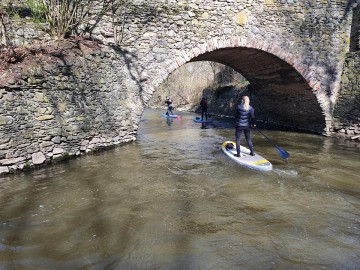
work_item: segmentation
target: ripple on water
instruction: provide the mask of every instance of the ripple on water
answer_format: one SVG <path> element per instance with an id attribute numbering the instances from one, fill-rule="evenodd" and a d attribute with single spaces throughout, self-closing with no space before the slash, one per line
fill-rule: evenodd
<path id="1" fill-rule="evenodd" d="M 137 141 L 123 145 L 112 150 L 82 157 L 25 175 L 13 175 L 0 182 L 0 216 L 3 222 L 0 228 L 0 268 L 23 266 L 36 270 L 38 266 L 49 269 L 300 269 L 355 269 L 360 263 L 359 167 L 358 151 L 329 138 L 287 132 L 267 131 L 267 135 L 278 142 L 287 142 L 283 146 L 292 155 L 288 163 L 281 160 L 274 148 L 260 134 L 252 133 L 256 150 L 274 164 L 273 172 L 264 173 L 252 170 L 232 162 L 221 151 L 221 143 L 234 137 L 233 125 L 221 129 L 214 126 L 202 129 L 191 121 L 194 115 L 184 113 L 181 121 L 168 122 L 160 117 L 158 111 L 149 110 L 144 113 Z"/>
<path id="2" fill-rule="evenodd" d="M 273 173 L 274 172 L 279 175 L 281 176 L 285 176 L 296 177 L 298 176 L 298 172 L 294 170 L 287 170 L 277 169 L 273 169 Z"/>

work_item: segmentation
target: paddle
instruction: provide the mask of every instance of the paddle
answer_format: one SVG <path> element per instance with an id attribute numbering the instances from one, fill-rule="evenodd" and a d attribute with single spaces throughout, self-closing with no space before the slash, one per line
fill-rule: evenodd
<path id="1" fill-rule="evenodd" d="M 287 160 L 289 158 L 290 154 L 288 152 L 277 145 L 271 140 L 263 133 L 257 128 L 256 128 L 259 133 L 263 135 L 266 139 L 276 147 L 278 153 L 281 158 Z"/>

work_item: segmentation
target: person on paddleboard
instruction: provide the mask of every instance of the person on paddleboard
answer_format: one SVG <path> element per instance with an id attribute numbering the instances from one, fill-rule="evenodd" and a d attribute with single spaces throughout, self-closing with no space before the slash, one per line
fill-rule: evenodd
<path id="1" fill-rule="evenodd" d="M 207 110 L 207 101 L 205 97 L 202 97 L 201 102 L 200 100 L 201 112 L 202 116 L 201 119 L 203 122 L 204 118 L 204 113 L 205 115 L 206 122 L 208 117 Z"/>
<path id="2" fill-rule="evenodd" d="M 236 111 L 236 129 L 235 133 L 236 141 L 236 146 L 237 154 L 233 154 L 235 155 L 233 156 L 240 157 L 240 141 L 242 132 L 244 132 L 246 140 L 251 152 L 250 155 L 254 156 L 255 155 L 254 151 L 254 147 L 250 136 L 250 128 L 254 128 L 256 127 L 255 122 L 254 109 L 250 104 L 250 100 L 248 96 L 243 96 L 242 98 L 242 102 L 237 106 Z"/>
<path id="3" fill-rule="evenodd" d="M 169 114 L 170 111 L 171 115 L 173 115 L 172 108 L 173 110 L 172 102 L 171 98 L 167 96 L 165 100 L 165 104 L 167 105 L 167 110 L 166 115 L 170 115 Z"/>

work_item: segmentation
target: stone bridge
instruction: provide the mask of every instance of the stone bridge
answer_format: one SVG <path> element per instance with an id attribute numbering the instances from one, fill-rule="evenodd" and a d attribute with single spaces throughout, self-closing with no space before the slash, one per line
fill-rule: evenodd
<path id="1" fill-rule="evenodd" d="M 215 0 L 207 1 L 190 0 L 186 1 L 146 1 L 146 7 L 140 5 L 121 23 L 102 23 L 95 28 L 94 35 L 106 42 L 120 45 L 123 51 L 129 52 L 128 60 L 139 77 L 137 81 L 142 93 L 142 100 L 146 103 L 159 84 L 174 70 L 185 63 L 193 61 L 215 61 L 229 66 L 244 75 L 251 84 L 252 98 L 256 103 L 258 117 L 264 121 L 307 131 L 328 131 L 331 124 L 332 114 L 340 87 L 342 70 L 345 55 L 349 50 L 353 15 L 356 5 L 355 1 L 307 1 L 285 0 L 278 1 L 268 0 L 263 1 Z"/>
<path id="2" fill-rule="evenodd" d="M 257 118 L 268 123 L 310 132 L 326 133 L 330 131 L 334 108 L 340 91 L 343 68 L 347 53 L 353 48 L 359 51 L 359 21 L 354 14 L 359 15 L 359 7 L 355 1 L 335 0 L 278 0 L 250 1 L 230 0 L 189 0 L 185 1 L 165 0 L 134 0 L 132 6 L 120 10 L 115 17 L 110 16 L 101 21 L 90 20 L 94 38 L 103 41 L 100 50 L 89 52 L 82 47 L 69 49 L 73 57 L 57 59 L 56 66 L 49 67 L 44 63 L 27 71 L 22 70 L 18 80 L 8 80 L 7 84 L 0 85 L 0 173 L 13 171 L 84 153 L 136 139 L 136 133 L 142 113 L 152 95 L 160 84 L 177 68 L 189 62 L 200 61 L 215 61 L 229 66 L 241 73 L 250 83 L 252 100 L 256 108 Z"/>

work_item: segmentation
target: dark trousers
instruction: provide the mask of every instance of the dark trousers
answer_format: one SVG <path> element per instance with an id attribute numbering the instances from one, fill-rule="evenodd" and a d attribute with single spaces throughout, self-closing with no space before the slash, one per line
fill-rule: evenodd
<path id="1" fill-rule="evenodd" d="M 202 107 L 202 121 L 204 118 L 204 113 L 207 121 L 208 114 L 207 113 L 207 108 Z"/>
<path id="2" fill-rule="evenodd" d="M 235 135 L 236 137 L 236 146 L 237 154 L 240 155 L 240 144 L 241 136 L 242 132 L 244 132 L 247 143 L 252 154 L 253 152 L 254 154 L 254 147 L 250 136 L 251 130 L 250 132 L 250 127 L 236 127 Z"/>
<path id="3" fill-rule="evenodd" d="M 167 113 L 165 114 L 169 114 L 169 111 L 173 116 L 172 107 L 173 106 L 168 106 Z"/>

